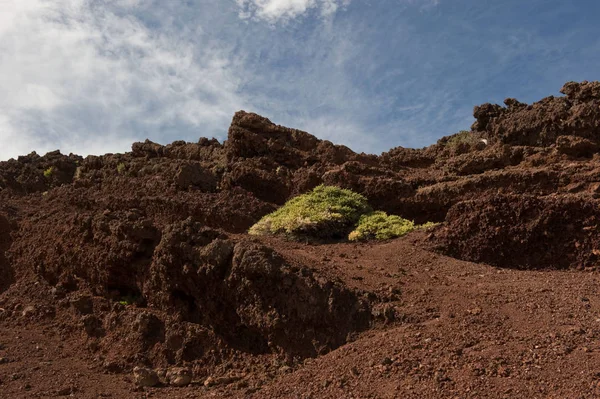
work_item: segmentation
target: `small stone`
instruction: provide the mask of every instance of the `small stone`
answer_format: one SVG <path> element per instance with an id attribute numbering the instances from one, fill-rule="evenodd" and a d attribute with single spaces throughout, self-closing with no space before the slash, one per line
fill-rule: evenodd
<path id="1" fill-rule="evenodd" d="M 393 361 L 388 357 L 387 357 L 383 359 L 381 363 L 382 365 L 387 366 L 392 365 Z"/>
<path id="2" fill-rule="evenodd" d="M 291 367 L 287 366 L 283 366 L 279 368 L 279 373 L 284 374 L 292 371 Z"/>
<path id="3" fill-rule="evenodd" d="M 475 308 L 467 310 L 467 314 L 468 313 L 472 315 L 478 315 L 482 313 L 482 309 L 478 307 L 475 307 Z"/>
<path id="4" fill-rule="evenodd" d="M 171 386 L 182 387 L 186 386 L 190 384 L 192 380 L 192 371 L 187 368 L 170 368 L 166 373 L 166 379 Z"/>
<path id="5" fill-rule="evenodd" d="M 22 316 L 24 317 L 28 317 L 34 314 L 35 310 L 35 307 L 31 305 L 25 307 L 22 312 Z"/>
<path id="6" fill-rule="evenodd" d="M 220 377 L 216 378 L 212 377 L 209 376 L 204 382 L 204 386 L 207 387 L 222 385 L 227 385 L 240 380 L 242 379 L 242 376 L 236 376 Z"/>
<path id="7" fill-rule="evenodd" d="M 77 390 L 75 387 L 70 386 L 62 388 L 58 391 L 57 392 L 57 396 L 68 396 L 73 394 L 78 391 Z"/>
<path id="8" fill-rule="evenodd" d="M 50 294 L 56 298 L 57 299 L 63 299 L 67 295 L 67 291 L 63 286 L 59 285 L 55 286 L 57 287 L 52 287 L 50 290 Z"/>
<path id="9" fill-rule="evenodd" d="M 102 363 L 102 366 L 107 372 L 112 373 L 119 373 L 123 371 L 123 366 L 117 362 L 108 360 L 107 360 Z"/>
<path id="10" fill-rule="evenodd" d="M 151 387 L 155 386 L 159 383 L 159 379 L 157 374 L 154 370 L 140 367 L 135 367 L 133 371 L 135 384 L 141 387 Z"/>
<path id="11" fill-rule="evenodd" d="M 163 368 L 159 368 L 155 370 L 159 379 L 160 384 L 167 385 L 169 384 L 169 381 L 167 379 L 167 372 L 168 370 Z"/>

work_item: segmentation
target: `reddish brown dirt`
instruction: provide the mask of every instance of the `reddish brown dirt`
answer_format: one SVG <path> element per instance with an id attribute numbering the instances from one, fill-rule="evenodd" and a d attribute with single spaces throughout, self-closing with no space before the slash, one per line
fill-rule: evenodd
<path id="1" fill-rule="evenodd" d="M 0 398 L 70 396 L 84 398 L 112 397 L 393 398 L 590 398 L 600 396 L 600 318 L 598 293 L 600 193 L 600 84 L 584 82 L 564 85 L 564 97 L 550 97 L 529 106 L 507 98 L 505 107 L 487 104 L 475 108 L 472 132 L 442 138 L 434 145 L 420 150 L 397 147 L 379 156 L 356 153 L 301 131 L 278 126 L 258 115 L 242 112 L 235 115 L 225 144 L 203 138 L 197 143 L 177 142 L 164 146 L 148 141 L 134 144 L 130 153 L 83 158 L 54 152 L 41 157 L 34 153 L 0 164 Z M 293 243 L 274 238 L 250 238 L 244 233 L 252 224 L 290 198 L 323 183 L 349 188 L 364 194 L 375 208 L 416 220 L 442 222 L 437 228 L 384 243 Z M 156 369 L 189 368 L 194 380 L 187 387 L 136 387 L 132 372 L 134 366 Z"/>
<path id="2" fill-rule="evenodd" d="M 245 373 L 245 377 L 228 385 L 206 388 L 201 383 L 206 375 L 196 376 L 197 383 L 185 388 L 147 388 L 143 392 L 135 388 L 128 373 L 110 373 L 100 353 L 90 351 L 91 341 L 82 330 L 68 331 L 58 320 L 65 311 L 58 306 L 57 315 L 43 316 L 43 310 L 36 310 L 36 315 L 23 316 L 20 310 L 5 318 L 0 326 L 2 350 L 0 354 L 11 362 L 0 365 L 0 376 L 5 397 L 51 397 L 71 389 L 81 398 L 114 397 L 149 397 L 174 398 L 197 397 L 245 397 L 268 398 L 292 397 L 337 398 L 341 397 L 372 398 L 412 397 L 417 398 L 511 398 L 515 397 L 592 398 L 600 394 L 598 370 L 600 366 L 599 323 L 600 296 L 596 288 L 600 282 L 598 274 L 572 271 L 516 271 L 458 261 L 420 249 L 421 235 L 413 235 L 388 243 L 364 245 L 338 244 L 325 247 L 267 241 L 286 257 L 309 262 L 326 277 L 337 276 L 350 288 L 372 293 L 381 303 L 374 308 L 375 328 L 352 337 L 353 342 L 323 356 L 295 364 L 265 355 L 223 365 L 212 375 Z M 27 296 L 18 302 L 21 310 L 33 301 Z"/>

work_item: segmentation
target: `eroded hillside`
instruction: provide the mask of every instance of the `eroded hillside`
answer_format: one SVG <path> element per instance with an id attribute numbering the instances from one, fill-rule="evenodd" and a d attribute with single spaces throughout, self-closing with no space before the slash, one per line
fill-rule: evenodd
<path id="1" fill-rule="evenodd" d="M 279 126 L 260 116 L 242 111 L 235 114 L 225 143 L 203 138 L 196 143 L 176 142 L 165 146 L 150 142 L 134 143 L 130 153 L 82 157 L 55 152 L 40 156 L 34 153 L 0 164 L 0 361 L 0 386 L 13 397 L 50 396 L 64 393 L 96 398 L 99 394 L 180 397 L 205 394 L 267 397 L 301 397 L 304 391 L 321 398 L 356 392 L 356 397 L 435 397 L 468 397 L 479 388 L 479 397 L 513 397 L 514 392 L 532 392 L 519 354 L 534 344 L 568 346 L 565 357 L 575 351 L 578 360 L 600 364 L 595 356 L 594 293 L 587 289 L 580 302 L 574 281 L 598 278 L 580 270 L 595 270 L 599 263 L 598 223 L 600 210 L 600 82 L 570 83 L 563 86 L 564 97 L 548 97 L 530 106 L 508 98 L 503 106 L 488 104 L 475 107 L 472 130 L 449 136 L 424 149 L 395 148 L 378 156 L 357 153 L 299 130 Z M 263 216 L 320 184 L 340 186 L 365 195 L 373 208 L 419 222 L 440 222 L 437 228 L 385 243 L 291 243 L 275 238 L 250 237 L 244 233 Z M 539 328 L 505 333 L 527 318 L 529 308 L 546 299 L 545 289 L 557 292 L 560 309 L 540 304 Z M 593 378 L 586 374 L 567 382 L 557 373 L 543 377 L 556 382 L 566 395 L 590 393 Z M 160 388 L 137 388 L 131 377 L 134 367 L 165 370 Z M 478 286 L 476 274 L 493 275 L 497 271 L 489 266 L 513 269 L 544 269 L 553 283 L 544 285 L 539 273 L 498 270 L 492 279 Z M 497 341 L 510 342 L 516 336 L 524 345 L 506 344 L 508 352 L 496 366 L 488 366 Z M 377 358 L 384 334 L 389 334 L 399 354 Z M 554 352 L 544 354 L 544 367 L 575 367 Z M 433 322 L 441 330 L 425 345 L 407 337 L 430 329 Z M 582 333 L 555 335 L 551 323 L 581 325 Z M 438 362 L 428 359 L 427 373 L 415 372 L 424 363 L 424 349 L 433 341 Z M 314 376 L 318 361 L 326 371 L 347 374 L 344 380 Z M 71 373 L 100 376 L 90 388 Z M 463 328 L 473 332 L 473 342 L 455 335 Z M 188 375 L 194 383 L 186 388 L 166 388 L 170 383 L 182 386 Z M 484 347 L 480 354 L 461 355 L 479 343 Z M 495 390 L 488 396 L 480 394 L 485 382 Z M 460 373 L 465 368 L 480 370 L 470 377 Z M 512 376 L 518 379 L 507 385 L 496 380 Z M 42 349 L 28 353 L 31 340 Z M 540 357 L 525 363 L 532 369 Z M 61 378 L 48 378 L 54 370 Z"/>

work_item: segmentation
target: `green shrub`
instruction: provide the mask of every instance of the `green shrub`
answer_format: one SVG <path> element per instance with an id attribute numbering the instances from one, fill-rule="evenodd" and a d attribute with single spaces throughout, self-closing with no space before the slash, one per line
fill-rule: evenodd
<path id="1" fill-rule="evenodd" d="M 292 199 L 276 211 L 264 217 L 249 230 L 249 234 L 256 235 L 278 234 L 293 237 L 343 238 L 356 223 L 362 215 L 372 210 L 364 196 L 346 189 L 330 186 L 320 185 L 310 192 L 299 196 Z"/>
<path id="2" fill-rule="evenodd" d="M 51 178 L 55 171 L 56 170 L 54 166 L 52 166 L 45 170 L 44 170 L 43 174 L 45 178 Z"/>
<path id="3" fill-rule="evenodd" d="M 450 147 L 469 146 L 477 143 L 478 141 L 477 137 L 469 131 L 463 130 L 456 134 L 449 137 L 446 143 L 446 145 Z"/>
<path id="4" fill-rule="evenodd" d="M 125 306 L 137 304 L 140 300 L 140 297 L 135 295 L 130 294 L 128 295 L 122 296 L 118 302 L 119 303 L 122 305 L 127 305 Z"/>
<path id="5" fill-rule="evenodd" d="M 355 230 L 349 234 L 348 239 L 352 241 L 367 240 L 371 239 L 384 240 L 400 237 L 416 229 L 423 229 L 433 227 L 436 223 L 429 222 L 422 225 L 415 225 L 413 221 L 408 220 L 396 215 L 387 215 L 385 212 L 377 211 L 361 216 Z"/>
<path id="6" fill-rule="evenodd" d="M 377 211 L 361 216 L 355 230 L 350 233 L 349 240 L 354 241 L 372 239 L 384 240 L 402 236 L 414 230 L 415 228 L 414 222 L 395 215 L 387 215 L 385 212 Z"/>
<path id="7" fill-rule="evenodd" d="M 119 163 L 117 166 L 117 170 L 118 174 L 123 174 L 126 168 L 125 164 L 123 163 Z"/>

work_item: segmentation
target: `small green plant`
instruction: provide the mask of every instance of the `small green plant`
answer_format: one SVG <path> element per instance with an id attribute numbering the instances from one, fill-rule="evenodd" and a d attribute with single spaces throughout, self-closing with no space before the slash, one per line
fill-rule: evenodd
<path id="1" fill-rule="evenodd" d="M 450 147 L 457 147 L 465 145 L 470 145 L 474 144 L 479 140 L 469 131 L 463 130 L 448 138 L 446 145 Z"/>
<path id="2" fill-rule="evenodd" d="M 249 234 L 256 235 L 281 234 L 292 238 L 297 237 L 339 238 L 345 236 L 362 215 L 372 210 L 364 196 L 349 190 L 331 186 L 320 185 L 310 192 L 291 199 L 283 206 L 274 212 L 264 217 L 249 230 Z"/>
<path id="3" fill-rule="evenodd" d="M 414 230 L 415 226 L 414 222 L 395 215 L 388 215 L 384 212 L 380 211 L 376 211 L 362 216 L 361 217 L 355 230 L 348 235 L 349 240 L 354 241 L 372 239 L 384 240 L 402 236 Z"/>
<path id="4" fill-rule="evenodd" d="M 123 296 L 118 302 L 119 303 L 126 306 L 135 304 L 138 302 L 139 298 L 133 295 L 125 295 L 127 296 Z"/>
<path id="5" fill-rule="evenodd" d="M 119 163 L 117 166 L 117 172 L 122 175 L 125 171 L 126 167 L 124 163 Z"/>
<path id="6" fill-rule="evenodd" d="M 361 217 L 355 230 L 350 233 L 348 237 L 349 241 L 359 241 L 372 239 L 385 240 L 400 237 L 417 229 L 423 229 L 433 227 L 436 223 L 429 222 L 422 225 L 415 225 L 413 221 L 402 218 L 396 215 L 388 215 L 384 212 L 380 211 L 376 211 L 362 216 Z"/>
<path id="7" fill-rule="evenodd" d="M 53 166 L 51 166 L 43 172 L 44 177 L 48 179 L 52 177 L 56 170 L 57 169 Z"/>
<path id="8" fill-rule="evenodd" d="M 424 229 L 424 230 L 432 228 L 437 226 L 441 223 L 431 222 L 427 222 L 425 223 L 416 227 L 419 229 Z"/>

